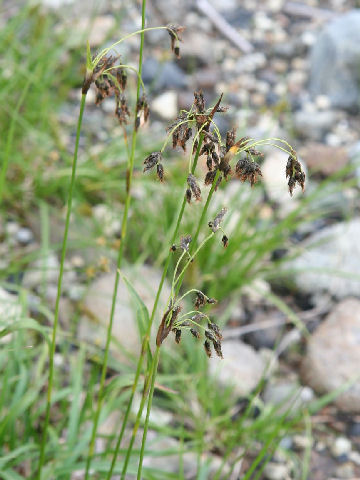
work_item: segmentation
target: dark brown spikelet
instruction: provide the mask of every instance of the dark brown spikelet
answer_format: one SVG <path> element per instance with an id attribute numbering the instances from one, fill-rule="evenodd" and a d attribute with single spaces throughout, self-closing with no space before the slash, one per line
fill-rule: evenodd
<path id="1" fill-rule="evenodd" d="M 143 162 L 145 166 L 144 167 L 143 172 L 146 172 L 152 169 L 161 162 L 162 158 L 162 156 L 161 152 L 157 151 L 159 152 L 154 152 L 149 155 Z"/>
<path id="2" fill-rule="evenodd" d="M 205 112 L 205 102 L 204 97 L 202 91 L 197 92 L 196 90 L 194 93 L 194 103 L 197 113 L 202 114 L 206 113 Z"/>
<path id="3" fill-rule="evenodd" d="M 182 236 L 180 240 L 180 248 L 184 250 L 185 251 L 189 251 L 189 247 L 192 240 L 192 239 L 191 235 L 184 235 L 186 236 Z"/>
<path id="4" fill-rule="evenodd" d="M 175 333 L 175 341 L 178 345 L 180 343 L 181 339 L 181 329 L 175 329 L 173 330 Z"/>
<path id="5" fill-rule="evenodd" d="M 121 68 L 118 68 L 116 72 L 116 77 L 122 91 L 123 91 L 126 89 L 127 79 L 127 75 L 125 69 Z"/>
<path id="6" fill-rule="evenodd" d="M 221 342 L 216 340 L 213 340 L 213 346 L 216 353 L 218 357 L 223 358 L 223 356 L 221 346 Z"/>
<path id="7" fill-rule="evenodd" d="M 192 328 L 191 327 L 190 331 L 193 336 L 197 339 L 200 339 L 200 335 L 198 331 L 196 329 Z"/>
<path id="8" fill-rule="evenodd" d="M 138 129 L 141 123 L 141 118 L 142 116 L 145 124 L 148 120 L 150 113 L 150 112 L 147 100 L 145 94 L 142 94 L 142 95 L 139 99 L 136 105 L 136 115 L 135 126 L 136 130 Z"/>
<path id="9" fill-rule="evenodd" d="M 196 201 L 200 201 L 201 199 L 201 190 L 197 182 L 197 180 L 195 176 L 192 174 L 190 172 L 187 178 L 187 182 L 191 190 L 193 196 L 195 197 Z"/>
<path id="10" fill-rule="evenodd" d="M 244 183 L 248 179 L 252 187 L 257 181 L 259 176 L 262 176 L 262 173 L 260 167 L 257 163 L 245 158 L 246 159 L 241 159 L 237 162 L 236 167 L 236 173 L 240 180 Z"/>
<path id="11" fill-rule="evenodd" d="M 215 179 L 217 170 L 215 170 L 207 172 L 206 176 L 204 181 L 205 185 L 211 185 Z"/>
<path id="12" fill-rule="evenodd" d="M 222 240 L 222 241 L 224 248 L 227 248 L 229 241 L 228 237 L 225 235 L 223 235 Z"/>
<path id="13" fill-rule="evenodd" d="M 156 341 L 156 345 L 160 347 L 164 340 L 169 334 L 172 329 L 175 322 L 181 310 L 180 306 L 173 307 L 175 308 L 169 307 L 163 317 L 157 333 Z"/>
<path id="14" fill-rule="evenodd" d="M 106 55 L 101 58 L 93 69 L 94 70 L 87 70 L 84 79 L 82 87 L 82 93 L 85 94 L 87 93 L 92 83 L 93 83 L 102 75 L 104 71 L 114 66 L 114 65 L 119 58 L 119 56 Z"/>
<path id="15" fill-rule="evenodd" d="M 223 207 L 220 211 L 215 217 L 213 221 L 209 222 L 209 226 L 214 233 L 218 230 L 222 222 L 224 217 L 227 212 L 227 208 L 225 207 Z"/>
<path id="16" fill-rule="evenodd" d="M 192 193 L 191 194 L 191 189 L 188 188 L 185 193 L 186 199 L 187 202 L 190 203 L 191 203 Z"/>
<path id="17" fill-rule="evenodd" d="M 211 341 L 213 342 L 215 339 L 215 335 L 212 331 L 208 330 L 205 330 L 205 337 Z"/>
<path id="18" fill-rule="evenodd" d="M 207 340 L 205 340 L 204 344 L 204 348 L 207 356 L 208 356 L 210 359 L 212 355 L 211 348 L 211 343 Z"/>
<path id="19" fill-rule="evenodd" d="M 170 36 L 171 44 L 171 49 L 174 53 L 177 58 L 180 58 L 180 50 L 179 46 L 178 41 L 182 41 L 182 39 L 181 35 L 185 29 L 185 28 L 186 27 L 175 24 L 170 24 L 167 26 L 167 30 Z"/>
<path id="20" fill-rule="evenodd" d="M 162 164 L 160 163 L 158 163 L 157 166 L 157 175 L 160 181 L 163 182 L 164 178 L 164 169 Z"/>
<path id="21" fill-rule="evenodd" d="M 286 178 L 288 178 L 288 182 L 289 192 L 292 197 L 293 191 L 297 183 L 302 189 L 304 192 L 305 184 L 305 174 L 302 169 L 300 162 L 298 161 L 296 151 L 292 150 L 287 162 L 286 169 Z"/>
<path id="22" fill-rule="evenodd" d="M 212 331 L 213 331 L 215 335 L 218 340 L 222 340 L 222 336 L 219 328 L 218 325 L 212 322 L 209 322 L 208 324 L 208 328 Z"/>
<path id="23" fill-rule="evenodd" d="M 116 98 L 116 102 L 115 115 L 118 119 L 120 125 L 127 124 L 130 116 L 130 112 L 127 103 L 126 97 L 122 94 Z"/>
<path id="24" fill-rule="evenodd" d="M 234 147 L 236 136 L 236 128 L 234 128 L 226 132 L 226 151 L 228 151 L 233 145 Z"/>
<path id="25" fill-rule="evenodd" d="M 205 305 L 207 300 L 205 296 L 202 292 L 198 291 L 197 293 L 196 291 L 196 297 L 194 305 L 196 309 L 198 309 Z"/>
<path id="26" fill-rule="evenodd" d="M 216 304 L 217 302 L 217 300 L 213 298 L 209 297 L 207 299 L 207 303 L 210 304 Z"/>

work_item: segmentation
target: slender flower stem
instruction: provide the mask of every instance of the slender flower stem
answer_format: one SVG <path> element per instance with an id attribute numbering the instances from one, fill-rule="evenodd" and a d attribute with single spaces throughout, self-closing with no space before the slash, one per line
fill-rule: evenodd
<path id="1" fill-rule="evenodd" d="M 46 410 L 40 452 L 37 479 L 40 480 L 45 458 L 45 447 L 47 439 L 47 432 L 49 423 L 51 403 L 54 372 L 54 357 L 56 345 L 56 334 L 58 325 L 59 313 L 59 305 L 61 296 L 62 284 L 64 269 L 64 264 L 66 252 L 72 204 L 73 192 L 75 183 L 78 152 L 81 128 L 84 110 L 85 106 L 86 94 L 83 94 L 81 98 L 80 109 L 78 120 L 75 145 L 71 176 L 69 191 L 68 193 L 67 208 L 62 246 L 60 266 L 57 289 L 57 294 L 55 306 L 54 321 L 52 335 L 52 339 L 49 352 L 49 373 Z"/>
<path id="2" fill-rule="evenodd" d="M 143 434 L 141 447 L 138 467 L 137 480 L 141 480 L 142 467 L 143 463 L 147 433 L 149 424 L 149 420 L 152 403 L 153 396 L 154 392 L 155 380 L 157 372 L 160 354 L 160 347 L 157 346 L 154 357 L 152 362 L 153 366 L 151 373 L 151 383 L 148 401 L 145 421 Z"/>
<path id="3" fill-rule="evenodd" d="M 107 480 L 110 479 L 111 474 L 115 465 L 127 423 L 129 419 L 131 409 L 135 393 L 138 385 L 146 350 L 150 340 L 150 335 L 152 326 L 155 316 L 160 296 L 172 256 L 172 252 L 169 252 L 164 266 L 162 275 L 156 295 L 147 330 L 142 342 L 141 353 L 138 362 L 134 381 L 130 398 L 127 407 L 113 456 L 111 467 L 108 473 Z M 138 411 L 129 446 L 127 450 L 127 457 L 130 458 L 132 448 L 140 421 L 146 398 L 146 393 L 147 389 L 145 384 L 143 397 Z M 171 244 L 175 243 L 179 230 L 186 204 L 186 196 L 184 195 L 173 234 L 170 243 Z M 199 139 L 199 143 L 195 155 L 192 170 L 192 174 L 195 171 L 197 164 L 204 136 L 202 134 Z M 125 475 L 128 466 L 124 464 L 123 470 Z"/>
<path id="4" fill-rule="evenodd" d="M 106 375 L 112 330 L 114 316 L 120 276 L 120 269 L 123 256 L 124 246 L 126 239 L 127 227 L 129 210 L 131 199 L 131 188 L 133 173 L 137 136 L 137 130 L 134 122 L 130 155 L 128 162 L 126 177 L 126 193 L 125 206 L 122 220 L 120 246 L 118 253 L 114 286 L 112 298 L 110 317 L 107 332 L 105 348 L 100 381 L 97 405 L 94 417 L 92 433 L 86 463 L 85 480 L 88 480 L 91 463 L 94 453 L 95 443 L 100 415 L 104 397 L 104 391 Z M 146 0 L 142 0 L 142 27 L 140 40 L 138 78 L 137 87 L 136 106 L 140 97 L 142 66 L 144 43 L 144 28 L 145 22 Z M 135 112 L 135 120 L 136 118 L 136 110 Z"/>

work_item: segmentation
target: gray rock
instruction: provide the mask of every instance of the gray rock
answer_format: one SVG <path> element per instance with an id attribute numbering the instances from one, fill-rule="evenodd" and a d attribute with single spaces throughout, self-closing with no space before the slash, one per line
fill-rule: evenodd
<path id="1" fill-rule="evenodd" d="M 107 273 L 93 281 L 83 300 L 84 309 L 87 314 L 80 321 L 78 333 L 80 339 L 103 347 L 106 337 L 106 330 L 110 315 L 115 273 Z M 115 341 L 111 343 L 111 353 L 121 361 L 126 361 L 129 355 L 138 355 L 140 350 L 139 331 L 136 316 L 136 305 L 124 282 L 120 280 L 113 323 L 112 336 Z M 160 272 L 148 266 L 144 265 L 138 268 L 123 271 L 148 309 L 150 314 L 160 280 Z M 170 292 L 169 286 L 165 284 L 162 291 L 157 312 L 158 319 L 167 302 Z M 157 325 L 158 321 L 153 323 Z"/>
<path id="2" fill-rule="evenodd" d="M 299 135 L 313 140 L 321 140 L 327 131 L 328 132 L 339 119 L 339 113 L 331 110 L 327 111 L 318 111 L 315 109 L 310 109 L 308 110 L 301 110 L 295 113 L 294 118 L 294 126 Z"/>
<path id="3" fill-rule="evenodd" d="M 151 105 L 151 111 L 154 112 L 164 119 L 169 120 L 176 118 L 178 112 L 177 101 L 177 95 L 175 91 L 168 91 L 164 92 L 158 96 L 153 99 Z"/>
<path id="4" fill-rule="evenodd" d="M 267 480 L 287 480 L 289 477 L 289 469 L 288 465 L 279 463 L 272 462 L 268 462 L 270 463 L 267 463 L 264 469 L 264 475 Z"/>
<path id="5" fill-rule="evenodd" d="M 266 387 L 263 397 L 266 404 L 274 405 L 278 405 L 278 413 L 284 413 L 289 411 L 289 414 L 294 413 L 314 399 L 314 393 L 310 387 L 302 387 L 294 381 L 283 381 L 281 382 L 270 382 Z"/>
<path id="6" fill-rule="evenodd" d="M 246 396 L 256 387 L 264 372 L 265 367 L 265 363 L 261 356 L 250 346 L 239 341 L 229 340 L 222 343 L 223 360 L 215 356 L 209 360 L 209 366 L 210 374 L 215 376 L 220 385 L 225 387 L 230 385 L 234 387 L 235 393 L 240 396 Z"/>
<path id="7" fill-rule="evenodd" d="M 311 337 L 308 344 L 306 356 L 302 365 L 302 374 L 306 382 L 319 393 L 329 393 L 344 386 L 348 382 L 353 380 L 352 385 L 337 397 L 335 402 L 341 410 L 360 413 L 360 381 L 359 376 L 360 354 L 360 301 L 356 299 L 347 299 L 337 305 Z"/>
<path id="8" fill-rule="evenodd" d="M 168 89 L 172 89 L 183 88 L 187 86 L 187 81 L 186 76 L 182 70 L 173 62 L 159 63 L 155 58 L 149 58 L 143 63 L 142 77 L 145 84 L 150 85 L 154 91 L 162 91 Z"/>
<path id="9" fill-rule="evenodd" d="M 319 36 L 312 50 L 311 59 L 310 91 L 314 97 L 321 94 L 325 94 L 330 98 L 331 104 L 335 107 L 347 109 L 359 109 L 360 87 L 360 9 L 356 9 L 341 15 L 326 26 Z"/>
<path id="10" fill-rule="evenodd" d="M 360 219 L 354 219 L 348 222 L 344 222 L 329 226 L 315 233 L 302 243 L 303 253 L 291 263 L 291 268 L 296 271 L 294 279 L 301 292 L 313 294 L 327 292 L 340 299 L 353 295 L 357 297 L 360 293 L 360 245 L 358 240 L 360 236 Z"/>
<path id="11" fill-rule="evenodd" d="M 19 229 L 16 234 L 16 238 L 19 243 L 23 245 L 26 245 L 34 241 L 34 236 L 31 230 L 27 228 L 23 227 Z"/>

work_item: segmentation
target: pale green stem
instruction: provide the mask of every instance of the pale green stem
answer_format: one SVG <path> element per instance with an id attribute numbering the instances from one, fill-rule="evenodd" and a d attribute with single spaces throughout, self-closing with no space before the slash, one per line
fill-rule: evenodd
<path id="1" fill-rule="evenodd" d="M 115 465 L 116 459 L 119 451 L 126 426 L 128 422 L 134 397 L 138 384 L 142 367 L 145 352 L 150 340 L 150 335 L 152 326 L 155 316 L 162 289 L 170 263 L 173 252 L 169 252 L 164 267 L 162 275 L 155 299 L 147 330 L 142 343 L 141 354 L 138 361 L 136 373 L 131 394 L 125 414 L 121 429 L 115 449 L 112 461 L 112 465 Z M 130 458 L 131 453 L 137 430 L 141 419 L 142 413 L 146 398 L 146 387 L 145 385 L 143 398 L 138 411 L 131 439 L 130 444 L 127 450 L 127 457 Z M 186 196 L 184 195 L 178 216 L 177 221 L 170 244 L 174 244 L 178 235 L 179 230 L 186 204 Z M 195 171 L 203 139 L 201 135 L 194 159 L 192 173 Z M 124 475 L 126 474 L 127 466 L 123 466 Z"/>
<path id="2" fill-rule="evenodd" d="M 64 263 L 66 254 L 68 235 L 72 205 L 73 193 L 75 183 L 78 152 L 81 128 L 84 110 L 85 106 L 86 94 L 83 94 L 81 98 L 80 109 L 77 127 L 76 137 L 70 184 L 67 203 L 67 208 L 61 254 L 60 266 L 57 289 L 57 294 L 55 306 L 54 321 L 52 335 L 52 339 L 49 354 L 49 374 L 47 396 L 47 400 L 42 439 L 40 449 L 39 461 L 37 479 L 40 480 L 45 458 L 45 447 L 47 439 L 47 432 L 49 423 L 54 373 L 54 357 L 56 345 L 56 335 L 59 317 L 59 305 L 61 296 L 62 284 L 64 269 Z"/>
<path id="3" fill-rule="evenodd" d="M 117 261 L 115 278 L 110 316 L 107 332 L 105 348 L 99 388 L 97 407 L 95 413 L 93 426 L 89 448 L 86 464 L 85 480 L 88 480 L 91 463 L 94 453 L 95 443 L 100 415 L 104 397 L 104 393 L 105 383 L 112 330 L 114 316 L 118 289 L 120 277 L 120 269 L 122 261 L 125 241 L 126 239 L 127 227 L 129 210 L 131 199 L 131 186 L 133 174 L 137 135 L 137 131 L 134 123 L 132 138 L 131 152 L 128 162 L 126 178 L 126 194 L 125 205 L 121 228 L 121 241 Z M 140 41 L 138 74 L 136 106 L 140 97 L 140 92 L 141 84 L 140 80 L 142 72 L 142 64 L 144 44 L 144 33 L 146 0 L 142 1 L 142 30 L 134 33 L 141 33 Z M 129 35 L 116 43 L 118 43 L 133 35 Z M 112 473 L 113 464 L 110 470 Z"/>

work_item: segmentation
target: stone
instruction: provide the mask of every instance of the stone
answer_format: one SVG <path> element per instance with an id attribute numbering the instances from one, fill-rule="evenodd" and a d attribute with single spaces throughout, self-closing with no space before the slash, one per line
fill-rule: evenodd
<path id="1" fill-rule="evenodd" d="M 249 394 L 257 385 L 261 379 L 265 368 L 265 363 L 260 355 L 250 346 L 239 341 L 229 340 L 222 343 L 223 360 L 213 356 L 209 361 L 209 370 L 211 375 L 215 377 L 219 384 L 223 387 L 232 386 L 236 394 L 241 397 Z"/>
<path id="2" fill-rule="evenodd" d="M 179 89 L 187 87 L 187 81 L 186 76 L 181 68 L 174 62 L 159 63 L 155 58 L 149 58 L 144 61 L 142 73 L 142 77 L 145 85 L 150 85 L 155 92 L 163 91 L 169 89 Z"/>
<path id="3" fill-rule="evenodd" d="M 310 171 L 318 172 L 326 176 L 334 174 L 346 166 L 349 160 L 347 149 L 343 147 L 334 147 L 322 144 L 322 143 L 311 142 L 299 150 L 299 154 L 304 160 Z"/>
<path id="4" fill-rule="evenodd" d="M 302 364 L 301 370 L 304 380 L 315 390 L 320 393 L 329 393 L 341 388 L 348 382 L 352 381 L 351 386 L 345 391 L 339 394 L 334 401 L 339 408 L 347 412 L 360 412 L 360 381 L 359 376 L 360 354 L 360 300 L 353 298 L 349 298 L 339 303 L 312 335 L 308 343 L 306 355 Z"/>
<path id="5" fill-rule="evenodd" d="M 161 117 L 166 120 L 171 120 L 176 118 L 178 112 L 177 99 L 177 93 L 174 91 L 166 91 L 158 96 L 152 100 L 151 105 L 151 111 L 155 113 Z"/>
<path id="6" fill-rule="evenodd" d="M 27 228 L 23 227 L 22 227 L 17 231 L 16 236 L 16 238 L 19 243 L 23 245 L 27 245 L 34 241 L 34 236 L 31 230 Z"/>
<path id="7" fill-rule="evenodd" d="M 314 398 L 314 393 L 310 387 L 302 387 L 297 383 L 293 381 L 271 381 L 266 387 L 263 396 L 264 401 L 266 404 L 279 406 L 278 407 L 277 413 L 282 414 L 288 411 L 290 414 L 294 414 L 302 407 L 311 402 Z"/>
<path id="8" fill-rule="evenodd" d="M 285 464 L 278 463 L 272 462 L 268 462 L 265 467 L 264 470 L 264 475 L 267 480 L 285 480 L 289 478 L 289 467 Z"/>
<path id="9" fill-rule="evenodd" d="M 335 124 L 339 119 L 339 113 L 331 110 L 324 111 L 326 110 L 318 111 L 319 110 L 309 108 L 308 110 L 303 110 L 297 111 L 294 115 L 294 127 L 299 136 L 315 140 L 321 140 L 324 136 Z"/>
<path id="10" fill-rule="evenodd" d="M 352 448 L 352 446 L 350 440 L 345 437 L 340 436 L 342 437 L 337 437 L 333 443 L 330 448 L 331 452 L 334 457 L 340 457 L 340 456 L 349 454 Z"/>
<path id="11" fill-rule="evenodd" d="M 342 15 L 338 16 L 325 27 L 317 39 L 312 50 L 311 57 L 310 91 L 313 96 L 324 94 L 328 96 L 333 107 L 354 110 L 359 109 L 360 87 L 360 9 L 355 9 Z"/>
<path id="12" fill-rule="evenodd" d="M 83 300 L 83 310 L 85 314 L 79 322 L 78 335 L 80 339 L 104 347 L 106 336 L 106 330 L 110 315 L 115 274 L 111 272 L 103 275 L 94 280 L 90 286 Z M 124 362 L 132 355 L 138 356 L 140 351 L 140 341 L 136 315 L 136 305 L 124 282 L 120 279 L 115 312 L 113 323 L 112 336 L 116 342 L 111 342 L 110 350 L 117 359 Z M 160 282 L 161 273 L 149 266 L 143 265 L 139 268 L 125 269 L 124 273 L 131 283 L 146 306 L 150 316 L 158 286 Z M 156 316 L 158 320 L 170 296 L 170 287 L 165 283 L 162 290 Z M 153 326 L 158 325 L 159 321 L 155 321 Z"/>
<path id="13" fill-rule="evenodd" d="M 315 233 L 301 243 L 302 253 L 296 259 L 291 262 L 290 267 L 295 272 L 294 281 L 301 292 L 308 294 L 314 294 L 326 292 L 339 299 L 351 296 L 358 296 L 360 291 L 359 277 L 360 267 L 360 245 L 358 240 L 360 236 L 360 219 L 355 218 L 347 222 L 342 222 L 326 227 Z M 346 276 L 339 276 L 338 272 L 346 273 Z"/>

